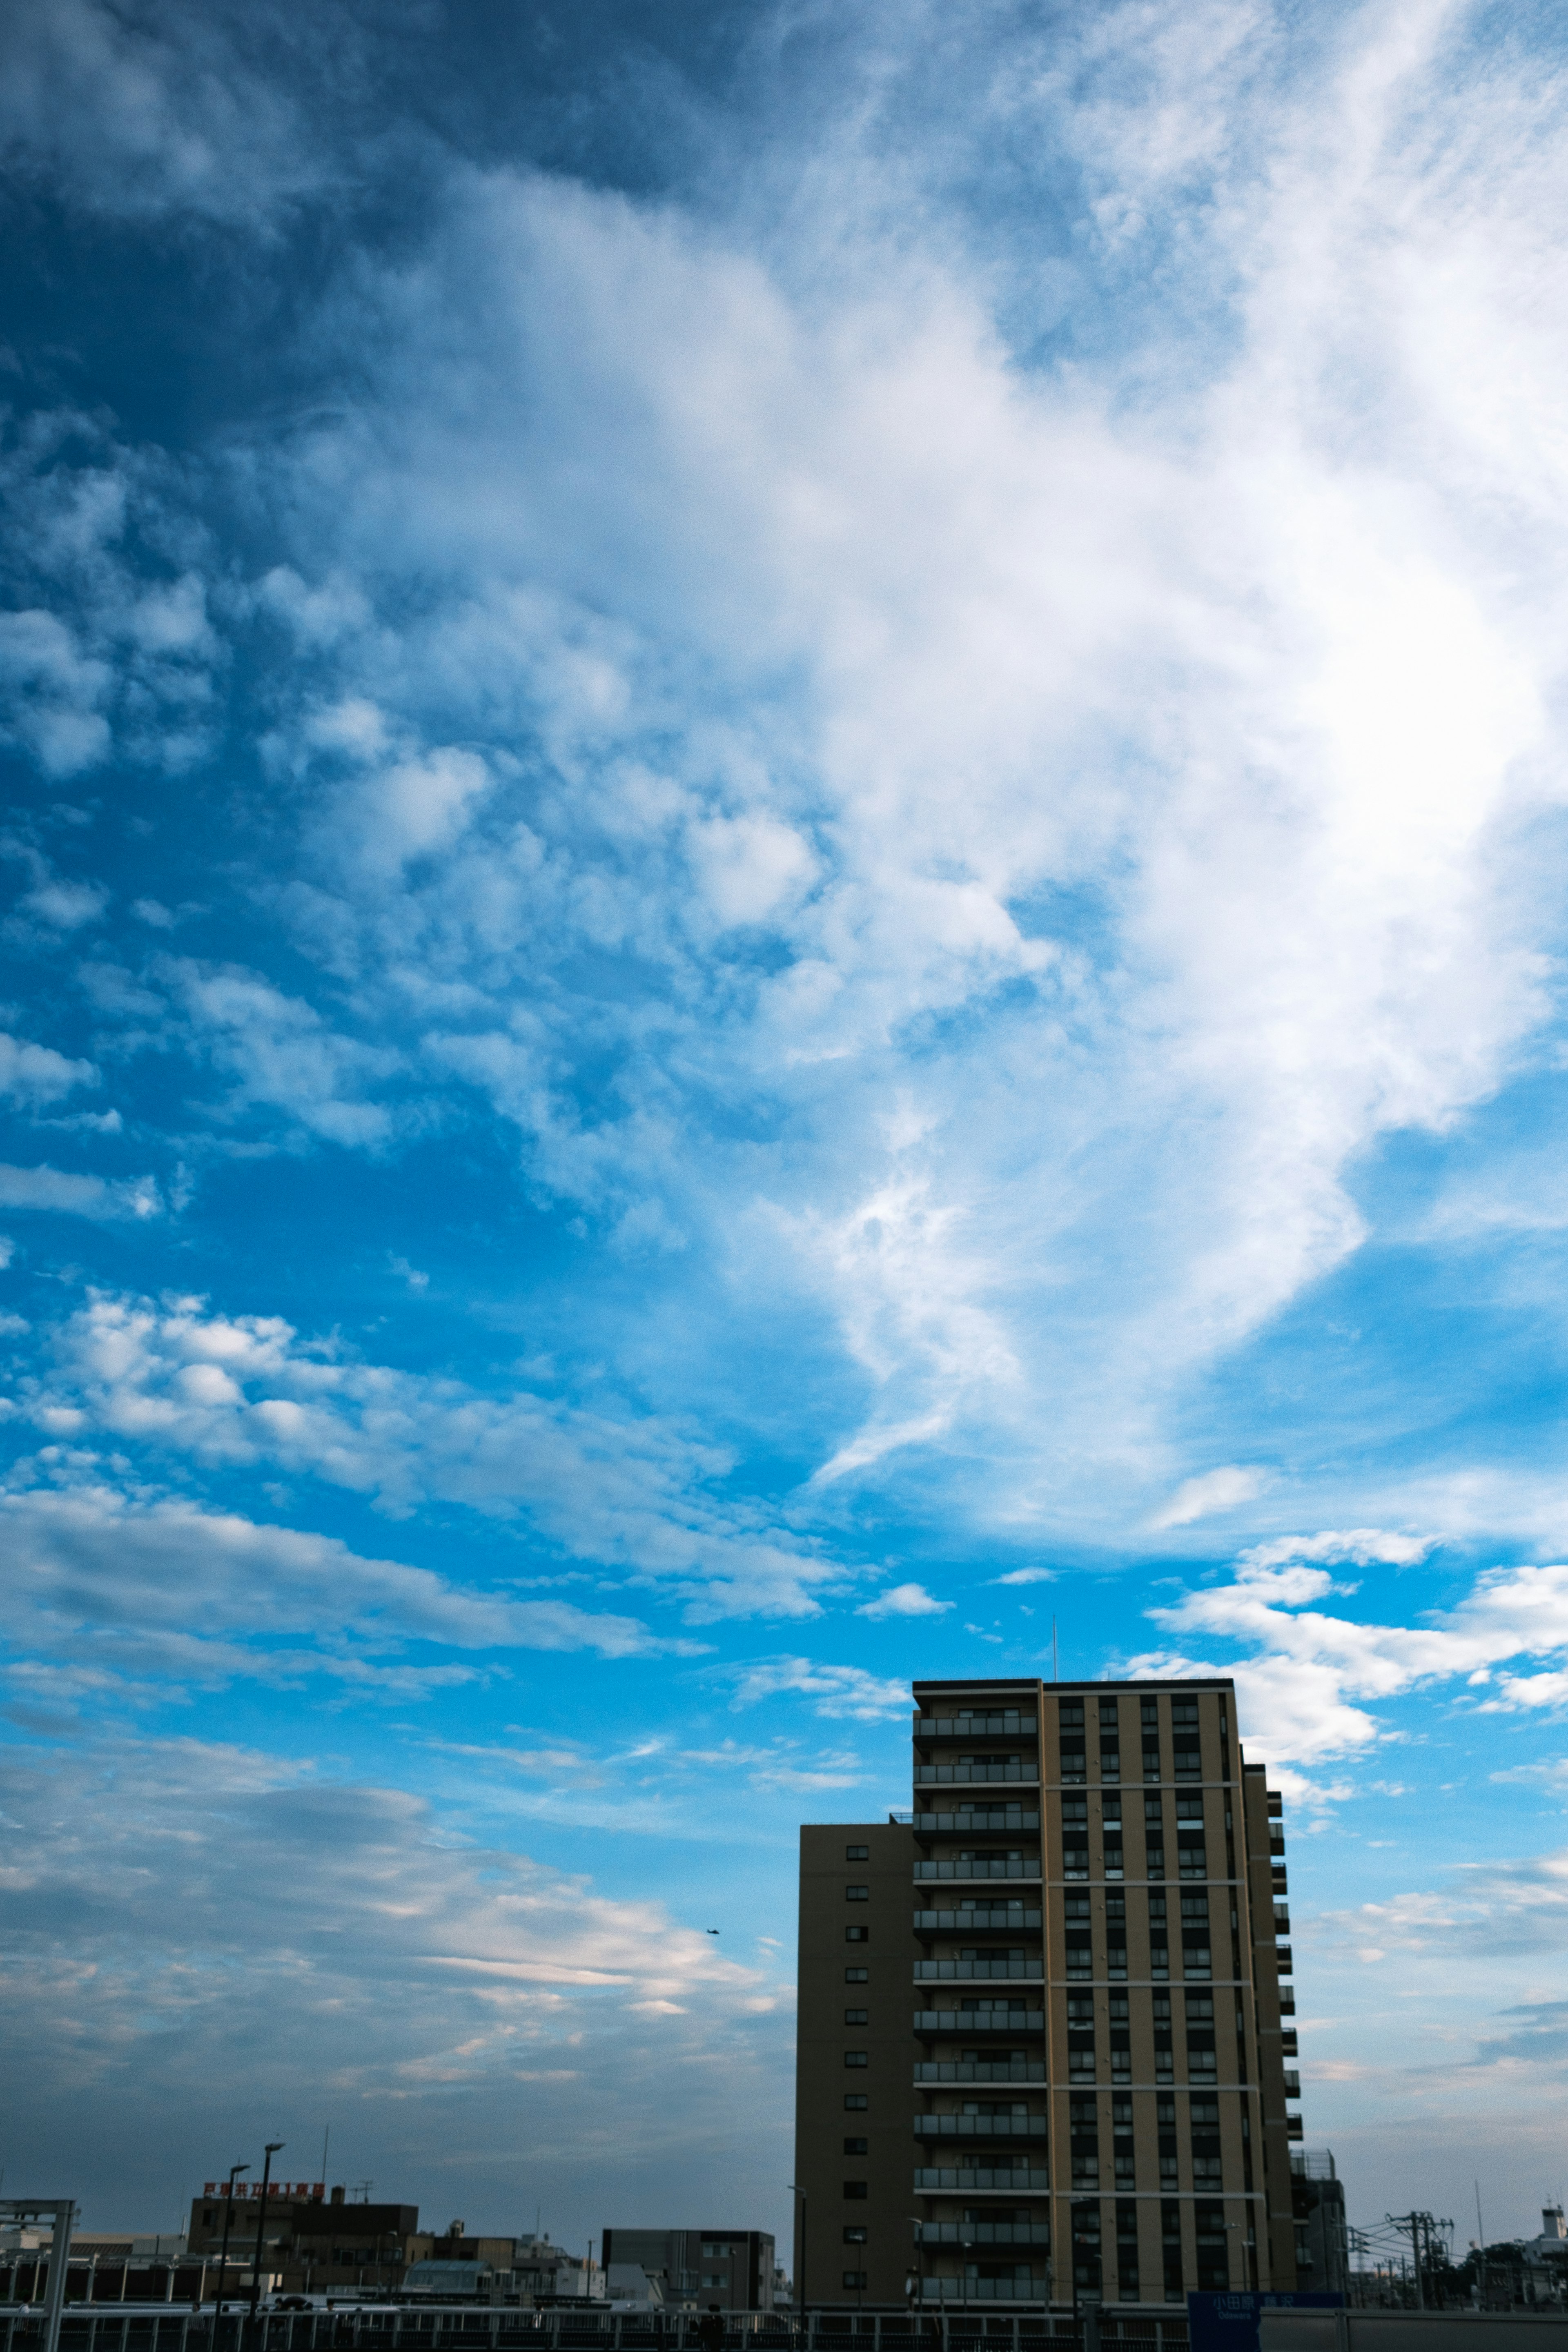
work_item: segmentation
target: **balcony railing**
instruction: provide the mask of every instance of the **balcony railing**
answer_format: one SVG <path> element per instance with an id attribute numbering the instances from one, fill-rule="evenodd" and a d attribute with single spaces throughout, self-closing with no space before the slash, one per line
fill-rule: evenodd
<path id="1" fill-rule="evenodd" d="M 923 2245 L 962 2246 L 985 2246 L 1006 2245 L 1049 2247 L 1052 2236 L 1048 2223 L 1006 2222 L 987 2223 L 924 2221 L 915 2223 L 916 2241 Z"/>
<path id="2" fill-rule="evenodd" d="M 945 2308 L 972 2304 L 1020 2302 L 1029 2304 L 1044 2304 L 1049 2291 L 1049 2273 L 1042 2272 L 1026 2280 L 973 2278 L 953 2279 L 924 2279 L 921 2285 L 921 2303 L 940 2305 Z"/>
<path id="3" fill-rule="evenodd" d="M 1283 1902 L 1276 1901 L 1273 1906 L 1273 1918 L 1274 1929 L 1277 1936 L 1288 1936 L 1290 1931 L 1290 1921 L 1288 1905 Z"/>
<path id="4" fill-rule="evenodd" d="M 1046 2167 L 1025 2160 L 1016 2164 L 985 2165 L 973 2163 L 958 2167 L 920 2167 L 914 2170 L 913 2186 L 921 2193 L 973 2189 L 980 2189 L 1049 2191 L 1049 2173 Z"/>
<path id="5" fill-rule="evenodd" d="M 1044 1960 L 1037 1958 L 1015 1959 L 993 1958 L 922 1960 L 913 1963 L 914 1981 L 970 1981 L 1007 1979 L 1042 1979 Z"/>
<path id="6" fill-rule="evenodd" d="M 1037 2032 L 1044 2031 L 1045 2018 L 1043 2009 L 1020 2008 L 978 2011 L 952 2009 L 915 2011 L 912 2030 L 919 2034 L 942 2033 Z"/>
<path id="7" fill-rule="evenodd" d="M 1299 2098 L 1301 2095 L 1300 2072 L 1287 2068 L 1284 2072 L 1284 2085 L 1287 2097 Z"/>
<path id="8" fill-rule="evenodd" d="M 924 2139 L 1039 2139 L 1047 2137 L 1047 2117 L 1043 2114 L 1029 2116 L 919 2115 L 912 2119 L 915 2137 Z"/>
<path id="9" fill-rule="evenodd" d="M 1037 1782 L 1040 1777 L 1037 1759 L 1025 1760 L 945 1764 L 917 1764 L 913 1775 L 915 1785 L 985 1783 L 990 1782 Z"/>
<path id="10" fill-rule="evenodd" d="M 1037 1717 L 1032 1714 L 1016 1714 L 1009 1711 L 995 1714 L 947 1717 L 923 1715 L 915 1717 L 911 1731 L 916 1739 L 963 1738 L 979 1740 L 1005 1738 L 1035 1736 L 1037 1731 Z"/>
<path id="11" fill-rule="evenodd" d="M 1043 2082 L 1047 2078 L 1045 2062 L 1037 2060 L 951 2062 L 932 2061 L 916 2062 L 912 2078 L 917 2084 L 973 2083 Z"/>
<path id="12" fill-rule="evenodd" d="M 916 1931 L 942 1931 L 953 1932 L 1038 1929 L 1043 1922 L 1041 1909 L 1018 1906 L 972 1906 L 958 1910 L 917 1910 L 912 1916 Z"/>
<path id="13" fill-rule="evenodd" d="M 1001 1829 L 1009 1831 L 1039 1830 L 1040 1817 L 1037 1808 L 1026 1810 L 1013 1804 L 987 1805 L 981 1801 L 965 1811 L 954 1812 L 914 1812 L 912 1825 L 917 1832 L 969 1834 L 979 1829 Z"/>
<path id="14" fill-rule="evenodd" d="M 915 1862 L 914 1874 L 916 1880 L 967 1880 L 996 1879 L 1041 1880 L 1041 1859 L 1037 1855 L 1019 1859 L 923 1859 Z"/>

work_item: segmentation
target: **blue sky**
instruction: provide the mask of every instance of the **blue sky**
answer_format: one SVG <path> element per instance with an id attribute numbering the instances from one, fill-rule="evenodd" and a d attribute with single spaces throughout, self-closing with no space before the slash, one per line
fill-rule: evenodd
<path id="1" fill-rule="evenodd" d="M 1550 12 L 1116 0 L 1103 7 L 263 7 L 21 0 L 4 41 L 3 1003 L 5 2003 L 7 2173 L 84 2195 L 90 2221 L 170 2227 L 190 2189 L 282 2135 L 302 2176 L 331 2124 L 334 2173 L 487 2226 L 788 2221 L 795 1828 L 904 1802 L 910 1676 L 1042 1671 L 1057 1621 L 1064 1674 L 1234 1669 L 1247 1741 L 1289 1790 L 1308 2140 L 1336 2148 L 1358 2219 L 1415 2203 L 1521 2231 L 1563 2182 L 1568 1627 L 1564 1134 L 1563 58 Z"/>

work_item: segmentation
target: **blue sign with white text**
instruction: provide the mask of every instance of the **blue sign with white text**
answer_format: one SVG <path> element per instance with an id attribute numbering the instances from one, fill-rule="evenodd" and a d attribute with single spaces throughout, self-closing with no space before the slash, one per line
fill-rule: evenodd
<path id="1" fill-rule="evenodd" d="M 1259 2352 L 1259 2316 L 1264 2308 L 1339 2309 L 1345 2305 L 1342 2294 L 1273 2292 L 1190 2292 L 1186 2296 L 1191 2352 Z"/>

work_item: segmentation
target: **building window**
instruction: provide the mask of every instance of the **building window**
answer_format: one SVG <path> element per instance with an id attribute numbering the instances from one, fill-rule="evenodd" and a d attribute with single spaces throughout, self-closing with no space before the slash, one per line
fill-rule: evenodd
<path id="1" fill-rule="evenodd" d="M 864 2068 L 868 2066 L 868 2053 L 864 2051 L 845 2051 L 844 2062 L 847 2068 Z"/>
<path id="2" fill-rule="evenodd" d="M 846 2226 L 843 2231 L 843 2242 L 847 2245 L 864 2245 L 868 2242 L 868 2229 L 862 2225 Z"/>
<path id="3" fill-rule="evenodd" d="M 869 1850 L 868 1845 L 860 1844 L 852 1844 L 846 1847 L 846 1860 L 851 1862 L 864 1862 L 869 1859 Z"/>
<path id="4" fill-rule="evenodd" d="M 866 2155 L 868 2151 L 868 2140 L 863 2137 L 846 2136 L 843 2142 L 843 2153 L 852 2155 Z"/>
<path id="5" fill-rule="evenodd" d="M 844 2013 L 844 2021 L 847 2025 L 864 2025 L 868 2023 L 868 2011 L 865 2009 L 852 2009 L 847 2008 Z"/>
<path id="6" fill-rule="evenodd" d="M 868 2097 L 867 2094 L 852 2093 L 845 2095 L 844 2105 L 847 2112 L 862 2112 L 868 2110 Z"/>
<path id="7" fill-rule="evenodd" d="M 868 1941 L 869 1936 L 868 1926 L 850 1926 L 845 1930 L 846 1941 L 849 1943 L 864 1943 Z"/>
<path id="8" fill-rule="evenodd" d="M 845 1982 L 849 1983 L 864 1983 L 868 1981 L 868 1968 L 850 1966 L 845 1969 Z"/>
<path id="9" fill-rule="evenodd" d="M 846 2200 L 863 2200 L 868 2198 L 868 2184 L 863 2180 L 844 2180 L 843 2185 L 843 2196 Z"/>
<path id="10" fill-rule="evenodd" d="M 865 1885 L 847 1885 L 845 1892 L 847 1901 L 855 1902 L 869 1901 L 869 1887 Z"/>
<path id="11" fill-rule="evenodd" d="M 868 2284 L 868 2273 L 862 2270 L 845 2269 L 842 2274 L 843 2286 L 847 2289 L 862 2289 Z"/>

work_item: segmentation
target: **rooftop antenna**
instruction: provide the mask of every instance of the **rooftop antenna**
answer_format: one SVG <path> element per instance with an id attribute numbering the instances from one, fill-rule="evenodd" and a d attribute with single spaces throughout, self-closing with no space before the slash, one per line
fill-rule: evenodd
<path id="1" fill-rule="evenodd" d="M 321 2162 L 321 2179 L 324 2185 L 326 2181 L 328 2168 L 328 2153 L 330 2142 L 330 2120 L 324 2130 L 323 2140 L 323 2153 Z"/>
<path id="2" fill-rule="evenodd" d="M 1052 1645 L 1053 1682 L 1059 1681 L 1059 1663 L 1058 1659 L 1057 1621 L 1056 1617 L 1053 1613 L 1052 1622 Z"/>

